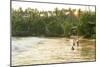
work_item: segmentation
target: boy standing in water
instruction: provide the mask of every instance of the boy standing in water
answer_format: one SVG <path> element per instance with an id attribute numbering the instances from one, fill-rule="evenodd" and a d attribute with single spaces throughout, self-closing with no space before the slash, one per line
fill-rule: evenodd
<path id="1" fill-rule="evenodd" d="M 72 50 L 74 50 L 74 49 L 75 44 L 78 48 L 79 44 L 79 40 L 75 38 L 73 38 L 72 45 Z"/>

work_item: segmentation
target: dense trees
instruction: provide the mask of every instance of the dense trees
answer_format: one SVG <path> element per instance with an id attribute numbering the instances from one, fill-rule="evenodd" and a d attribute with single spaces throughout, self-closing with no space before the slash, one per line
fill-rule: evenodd
<path id="1" fill-rule="evenodd" d="M 81 23 L 79 30 L 80 28 L 80 32 L 83 36 L 85 33 L 85 37 L 89 37 L 94 38 L 96 37 L 96 15 L 93 11 L 92 13 L 90 12 L 85 12 L 85 14 L 84 12 L 80 18 L 80 23 L 81 21 L 80 25 Z"/>
<path id="2" fill-rule="evenodd" d="M 96 33 L 95 28 L 96 30 L 96 23 L 95 12 L 89 11 L 81 11 L 79 8 L 79 10 L 68 8 L 70 9 L 64 9 L 58 10 L 60 9 L 56 8 L 52 11 L 40 11 L 36 9 L 32 9 L 30 8 L 23 10 L 21 9 L 23 8 L 20 8 L 16 10 L 12 9 L 11 14 L 11 19 L 12 23 L 11 21 L 12 27 L 12 35 L 15 36 L 68 36 L 72 35 L 72 29 L 75 28 L 75 30 L 78 30 L 78 34 L 83 36 L 91 38 L 95 38 Z M 80 14 L 78 18 L 75 14 L 74 14 L 77 10 L 79 14 Z M 74 35 L 76 35 L 75 33 Z"/>

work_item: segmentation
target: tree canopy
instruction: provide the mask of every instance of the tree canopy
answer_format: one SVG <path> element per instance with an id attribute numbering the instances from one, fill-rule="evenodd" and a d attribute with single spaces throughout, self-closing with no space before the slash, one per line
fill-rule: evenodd
<path id="1" fill-rule="evenodd" d="M 60 36 L 58 37 L 64 36 L 68 36 L 68 37 L 72 35 L 76 35 L 77 34 L 73 34 L 72 30 L 75 26 L 76 27 L 75 29 L 77 30 L 79 35 L 82 36 L 80 35 L 90 38 L 95 38 L 96 32 L 96 16 L 95 12 L 91 11 L 81 11 L 79 8 L 78 10 L 74 9 L 68 8 L 70 9 L 64 9 L 58 10 L 60 9 L 56 8 L 52 11 L 39 11 L 38 9 L 34 9 L 28 8 L 24 10 L 21 9 L 23 8 L 20 8 L 16 10 L 12 9 L 11 14 L 12 33 L 12 36 Z M 77 11 L 78 11 L 78 17 L 74 14 L 76 10 Z"/>

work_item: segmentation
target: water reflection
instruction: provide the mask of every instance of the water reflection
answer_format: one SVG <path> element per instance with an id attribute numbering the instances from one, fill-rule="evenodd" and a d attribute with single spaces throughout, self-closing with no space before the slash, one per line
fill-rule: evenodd
<path id="1" fill-rule="evenodd" d="M 21 65 L 36 64 L 40 64 L 55 63 L 71 62 L 89 61 L 94 61 L 95 59 L 95 40 L 90 40 L 84 39 L 80 40 L 80 45 L 79 47 L 75 46 L 74 48 L 76 49 L 74 50 L 71 49 L 72 45 L 72 39 L 60 38 L 48 38 L 32 37 L 13 37 L 12 40 L 12 63 L 14 66 L 17 65 Z"/>

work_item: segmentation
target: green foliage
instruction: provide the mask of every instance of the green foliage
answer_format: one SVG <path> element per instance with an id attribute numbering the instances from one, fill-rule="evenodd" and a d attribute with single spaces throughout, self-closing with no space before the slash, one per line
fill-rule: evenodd
<path id="1" fill-rule="evenodd" d="M 80 26 L 79 30 L 80 28 L 80 33 L 86 37 L 91 38 L 95 38 L 96 32 L 96 16 L 94 12 L 86 12 L 82 14 L 80 18 Z"/>
<path id="2" fill-rule="evenodd" d="M 79 13 L 81 14 L 80 17 L 76 17 L 74 14 L 74 11 L 75 13 L 76 9 L 70 9 L 72 8 L 67 9 L 63 9 L 59 10 L 58 8 L 55 8 L 54 11 L 39 11 L 36 9 L 32 9 L 30 8 L 23 10 L 20 8 L 16 10 L 13 10 L 13 8 L 11 13 L 12 28 L 12 35 L 15 36 L 65 36 L 69 37 L 73 34 L 72 30 L 72 28 L 76 27 L 75 29 L 79 35 L 81 35 L 92 38 L 95 38 L 96 32 L 96 23 L 95 12 L 93 12 L 81 11 L 79 8 Z M 75 36 L 76 34 L 76 33 L 74 34 Z"/>

